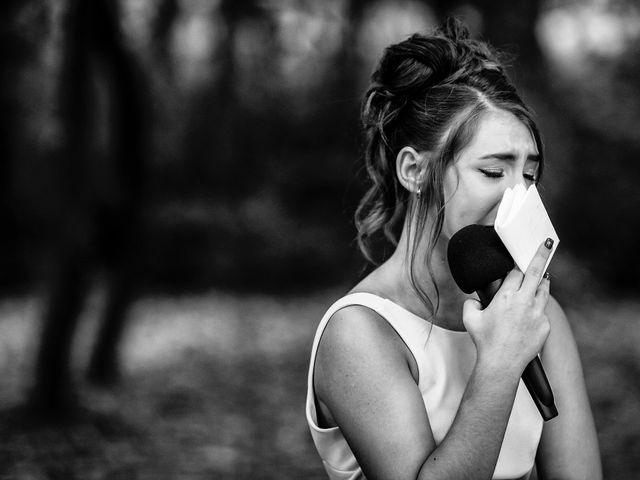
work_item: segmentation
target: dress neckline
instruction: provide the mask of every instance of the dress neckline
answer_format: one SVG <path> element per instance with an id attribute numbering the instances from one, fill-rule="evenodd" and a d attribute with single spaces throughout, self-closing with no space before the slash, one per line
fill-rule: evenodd
<path id="1" fill-rule="evenodd" d="M 448 333 L 457 334 L 468 334 L 468 331 L 464 330 L 458 330 L 446 328 L 435 323 L 425 318 L 418 315 L 405 307 L 394 301 L 386 297 L 374 293 L 363 291 L 355 291 L 346 295 L 346 297 L 353 295 L 361 295 L 372 296 L 390 304 L 396 308 L 401 310 L 407 314 L 423 322 L 427 323 L 431 326 Z"/>

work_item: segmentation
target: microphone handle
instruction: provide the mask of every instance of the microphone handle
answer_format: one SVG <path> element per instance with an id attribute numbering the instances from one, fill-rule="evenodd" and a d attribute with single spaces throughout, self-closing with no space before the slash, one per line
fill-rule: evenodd
<path id="1" fill-rule="evenodd" d="M 530 394 L 544 421 L 547 421 L 558 416 L 558 411 L 555 405 L 553 393 L 543 368 L 540 358 L 537 355 L 525 368 L 522 375 L 522 379 Z"/>
<path id="2" fill-rule="evenodd" d="M 530 394 L 544 421 L 547 421 L 557 416 L 558 412 L 554 402 L 554 398 L 551 387 L 544 371 L 540 358 L 537 355 L 525 368 L 522 375 L 522 379 Z M 498 279 L 488 285 L 484 288 L 476 292 L 484 309 L 487 307 L 502 284 L 503 279 Z"/>

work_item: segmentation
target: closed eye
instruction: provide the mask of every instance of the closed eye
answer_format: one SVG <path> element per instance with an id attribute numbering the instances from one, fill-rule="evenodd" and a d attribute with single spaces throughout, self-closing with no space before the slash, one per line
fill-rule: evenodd
<path id="1" fill-rule="evenodd" d="M 481 173 L 483 173 L 486 177 L 493 178 L 502 178 L 504 175 L 504 170 L 495 170 L 483 169 L 479 169 Z"/>

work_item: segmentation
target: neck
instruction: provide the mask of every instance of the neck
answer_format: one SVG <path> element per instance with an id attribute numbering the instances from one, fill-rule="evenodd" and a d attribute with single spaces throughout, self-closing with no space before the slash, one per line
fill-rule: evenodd
<path id="1" fill-rule="evenodd" d="M 459 290 L 452 277 L 448 265 L 446 252 L 449 240 L 440 235 L 432 251 L 431 258 L 431 272 L 427 266 L 428 241 L 424 234 L 413 254 L 413 235 L 409 234 L 409 225 L 405 225 L 397 247 L 392 255 L 380 268 L 382 274 L 392 299 L 423 318 L 427 318 L 434 323 L 445 328 L 456 330 L 463 330 L 462 315 L 462 303 L 469 297 Z M 427 295 L 434 307 L 438 304 L 438 309 L 434 317 L 432 310 L 424 302 L 412 283 L 410 270 L 413 264 L 413 279 L 416 287 Z M 425 231 L 429 231 L 429 224 Z"/>

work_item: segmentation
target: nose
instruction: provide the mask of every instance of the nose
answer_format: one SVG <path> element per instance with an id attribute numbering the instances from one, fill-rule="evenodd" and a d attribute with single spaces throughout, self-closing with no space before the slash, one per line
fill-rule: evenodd
<path id="1" fill-rule="evenodd" d="M 527 184 L 525 178 L 521 175 L 514 175 L 514 177 L 510 183 L 509 188 L 513 188 L 519 184 L 520 184 L 526 188 L 527 188 Z"/>

